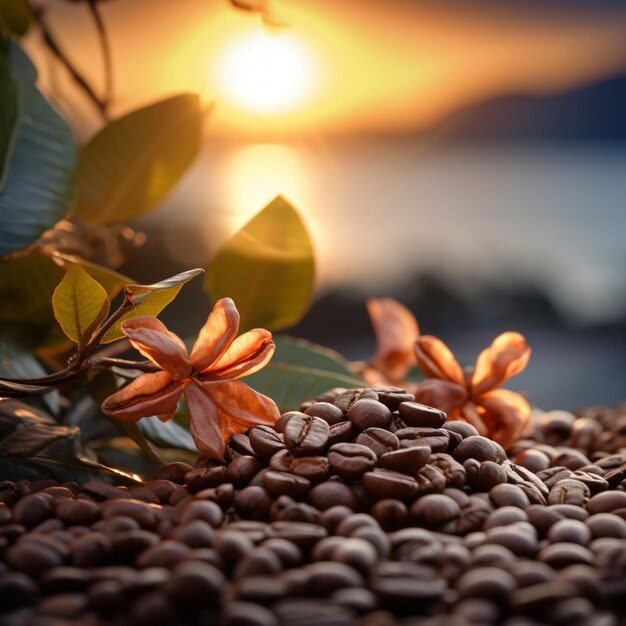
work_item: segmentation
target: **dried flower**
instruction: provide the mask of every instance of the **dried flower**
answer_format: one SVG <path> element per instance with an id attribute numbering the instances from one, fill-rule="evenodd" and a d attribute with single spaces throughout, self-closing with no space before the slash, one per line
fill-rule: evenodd
<path id="1" fill-rule="evenodd" d="M 428 379 L 420 383 L 415 390 L 416 401 L 442 409 L 447 413 L 449 419 L 464 420 L 476 427 L 480 434 L 489 436 L 506 447 L 515 441 L 530 418 L 531 408 L 527 401 L 519 394 L 509 390 L 497 389 L 504 381 L 522 371 L 526 367 L 532 351 L 520 333 L 507 332 L 498 336 L 489 347 L 480 353 L 473 369 L 464 373 L 451 351 L 441 340 L 432 336 L 422 336 L 416 341 L 415 348 L 418 365 Z"/>
<path id="2" fill-rule="evenodd" d="M 200 332 L 189 357 L 183 341 L 154 317 L 137 317 L 123 322 L 122 331 L 138 351 L 160 368 L 160 372 L 143 374 L 104 401 L 101 408 L 105 414 L 123 421 L 137 421 L 143 417 L 155 415 L 165 422 L 174 416 L 178 400 L 184 394 L 191 420 L 191 434 L 199 451 L 218 460 L 223 460 L 226 439 L 234 432 L 240 432 L 258 424 L 273 424 L 279 416 L 278 408 L 271 399 L 255 391 L 237 379 L 259 370 L 272 358 L 275 348 L 270 331 L 256 328 L 237 337 L 240 317 L 233 301 L 227 297 L 218 301 Z"/>
<path id="3" fill-rule="evenodd" d="M 402 304 L 391 298 L 369 298 L 366 304 L 377 342 L 376 353 L 360 373 L 366 382 L 375 385 L 399 385 L 403 383 L 410 369 L 415 363 L 414 344 L 419 336 L 419 328 L 416 320 L 412 313 Z"/>

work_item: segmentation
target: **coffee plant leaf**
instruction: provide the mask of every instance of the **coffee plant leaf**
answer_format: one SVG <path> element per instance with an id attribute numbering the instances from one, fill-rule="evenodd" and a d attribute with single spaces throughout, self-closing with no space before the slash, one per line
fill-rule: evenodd
<path id="1" fill-rule="evenodd" d="M 280 336 L 274 338 L 277 348 L 272 360 L 261 370 L 246 378 L 244 382 L 259 392 L 272 398 L 282 411 L 297 409 L 301 403 L 336 387 L 354 388 L 366 385 L 350 371 L 346 362 L 334 351 L 303 340 Z"/>
<path id="2" fill-rule="evenodd" d="M 103 344 L 122 338 L 121 323 L 128 319 L 141 316 L 156 316 L 176 297 L 183 285 L 199 274 L 203 273 L 203 269 L 193 269 L 178 274 L 162 281 L 149 285 L 126 285 L 124 289 L 127 298 L 131 299 L 134 305 L 133 309 L 120 318 L 117 323 L 112 326 L 103 338 Z"/>
<path id="3" fill-rule="evenodd" d="M 10 159 L 5 166 L 4 178 L 0 191 L 0 257 L 30 246 L 39 236 L 66 215 L 72 203 L 77 156 L 75 140 L 70 129 L 35 86 L 27 70 L 12 73 L 17 82 L 19 94 L 18 114 Z"/>
<path id="4" fill-rule="evenodd" d="M 163 423 L 155 416 L 147 418 L 144 418 L 138 421 L 137 425 L 145 438 L 160 448 L 171 449 L 180 449 L 197 454 L 198 450 L 189 431 L 179 424 L 173 419 Z"/>
<path id="5" fill-rule="evenodd" d="M 0 24 L 9 32 L 18 37 L 24 36 L 27 32 L 32 22 L 32 12 L 27 4 L 24 0 L 0 0 Z"/>
<path id="6" fill-rule="evenodd" d="M 158 204 L 185 172 L 195 157 L 201 141 L 203 119 L 205 114 L 198 94 L 181 94 L 134 111 L 109 123 L 81 149 L 77 173 L 75 214 L 91 224 L 104 225 L 123 223 L 146 214 Z"/>
<path id="7" fill-rule="evenodd" d="M 279 195 L 256 215 L 227 241 L 217 252 L 208 268 L 204 287 L 214 302 L 224 297 L 230 297 L 234 300 L 241 315 L 241 328 L 247 330 L 256 327 L 279 330 L 296 324 L 308 310 L 312 296 L 314 283 L 314 254 L 310 238 L 305 226 L 294 207 Z"/>
<path id="8" fill-rule="evenodd" d="M 11 74 L 8 56 L 8 44 L 0 38 L 0 161 L 0 189 L 2 188 L 13 149 L 17 126 L 18 116 L 18 83 Z"/>
<path id="9" fill-rule="evenodd" d="M 128 473 L 103 465 L 84 447 L 79 427 L 70 427 L 58 424 L 49 416 L 24 403 L 13 400 L 1 400 L 0 405 L 0 474 L 4 479 L 13 481 L 21 479 L 35 480 L 47 478 L 54 479 L 62 483 L 72 481 L 82 483 L 92 480 L 99 480 L 113 483 L 130 485 L 137 484 L 136 480 Z"/>
<path id="10" fill-rule="evenodd" d="M 81 348 L 87 343 L 100 323 L 105 319 L 109 311 L 110 303 L 105 289 L 95 280 L 79 265 L 74 264 L 69 266 L 63 278 L 53 293 L 52 302 L 55 316 L 65 334 Z"/>

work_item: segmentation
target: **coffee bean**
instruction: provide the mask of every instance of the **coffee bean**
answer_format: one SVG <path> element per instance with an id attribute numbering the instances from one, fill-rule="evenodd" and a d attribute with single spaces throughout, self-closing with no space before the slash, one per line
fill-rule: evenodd
<path id="1" fill-rule="evenodd" d="M 487 567 L 479 567 L 465 574 L 457 581 L 456 588 L 462 598 L 468 598 L 482 597 L 486 598 L 495 599 L 506 597 L 518 587 L 514 578 L 507 572 L 499 568 Z"/>
<path id="2" fill-rule="evenodd" d="M 192 561 L 179 564 L 172 572 L 172 576 L 163 589 L 172 600 L 184 606 L 194 605 L 201 606 L 214 606 L 219 604 L 222 591 L 226 583 L 224 576 L 218 569 L 206 563 Z"/>
<path id="3" fill-rule="evenodd" d="M 357 436 L 355 443 L 366 446 L 372 450 L 379 459 L 384 454 L 396 450 L 401 446 L 397 436 L 387 430 L 379 428 L 369 428 Z"/>
<path id="4" fill-rule="evenodd" d="M 123 490 L 107 483 L 95 480 L 87 482 L 83 486 L 83 492 L 93 498 L 100 501 L 110 500 L 127 497 L 127 493 Z"/>
<path id="5" fill-rule="evenodd" d="M 328 461 L 333 472 L 338 475 L 348 480 L 357 480 L 361 478 L 365 472 L 370 471 L 376 466 L 377 458 L 373 450 L 364 445 L 345 443 L 339 443 L 332 446 L 328 452 Z"/>
<path id="6" fill-rule="evenodd" d="M 8 564 L 15 569 L 31 576 L 36 577 L 53 568 L 63 564 L 63 558 L 59 553 L 48 547 L 28 541 L 22 541 L 10 548 L 6 553 L 5 557 Z"/>
<path id="7" fill-rule="evenodd" d="M 571 448 L 566 449 L 561 449 L 561 452 L 552 460 L 552 464 L 558 466 L 563 466 L 573 471 L 577 470 L 589 464 L 589 460 L 581 451 Z"/>
<path id="8" fill-rule="evenodd" d="M 419 522 L 431 527 L 442 525 L 460 516 L 461 514 L 461 509 L 455 500 L 443 494 L 429 494 L 418 499 L 411 507 L 410 512 L 412 517 Z"/>
<path id="9" fill-rule="evenodd" d="M 311 489 L 311 485 L 310 481 L 302 477 L 286 472 L 269 471 L 264 475 L 263 484 L 266 490 L 275 497 L 282 495 L 287 495 L 293 498 L 300 499 L 304 498 Z"/>
<path id="10" fill-rule="evenodd" d="M 421 605 L 435 601 L 443 595 L 446 589 L 446 585 L 444 581 L 436 576 L 436 572 L 431 568 L 413 563 L 404 563 L 382 562 L 377 565 L 371 574 L 370 585 L 383 605 L 398 610 L 402 610 L 417 604 Z"/>
<path id="11" fill-rule="evenodd" d="M 485 437 L 479 436 L 470 436 L 462 440 L 455 449 L 453 455 L 458 462 L 463 463 L 468 459 L 474 459 L 480 462 L 489 461 L 500 463 L 506 459 L 506 454 L 503 448 L 495 442 Z"/>
<path id="12" fill-rule="evenodd" d="M 284 567 L 296 567 L 302 563 L 303 559 L 302 551 L 293 543 L 284 539 L 273 537 L 263 542 L 262 546 L 272 550 L 278 557 Z"/>
<path id="13" fill-rule="evenodd" d="M 573 543 L 553 543 L 542 549 L 537 556 L 539 560 L 549 565 L 555 569 L 560 569 L 571 565 L 578 564 L 593 565 L 593 554 L 586 548 L 580 545 Z"/>
<path id="14" fill-rule="evenodd" d="M 235 490 L 232 484 L 225 483 L 216 487 L 203 490 L 195 494 L 195 500 L 208 500 L 217 504 L 223 510 L 229 509 L 233 501 Z"/>
<path id="15" fill-rule="evenodd" d="M 330 481 L 314 486 L 311 490 L 306 501 L 319 510 L 323 511 L 339 505 L 347 507 L 352 510 L 356 510 L 359 506 L 359 502 L 353 490 L 345 484 L 337 481 Z"/>
<path id="16" fill-rule="evenodd" d="M 463 439 L 472 436 L 478 436 L 479 434 L 478 430 L 473 426 L 467 422 L 456 420 L 451 421 L 447 421 L 440 427 L 444 429 L 448 430 L 457 434 Z"/>
<path id="17" fill-rule="evenodd" d="M 466 471 L 463 465 L 454 460 L 449 454 L 443 453 L 436 453 L 438 454 L 433 454 L 429 461 L 429 464 L 439 469 L 445 477 L 447 485 L 451 487 L 460 488 L 464 487 L 467 479 Z"/>
<path id="18" fill-rule="evenodd" d="M 379 397 L 378 393 L 372 389 L 366 388 L 364 389 L 350 389 L 340 394 L 334 399 L 333 404 L 346 414 L 353 404 L 360 400 L 365 399 L 378 401 Z"/>
<path id="19" fill-rule="evenodd" d="M 371 514 L 385 531 L 393 531 L 405 526 L 408 519 L 408 510 L 405 504 L 399 500 L 391 498 L 385 498 L 375 503 L 371 510 Z"/>
<path id="20" fill-rule="evenodd" d="M 477 491 L 489 491 L 497 485 L 507 482 L 507 475 L 503 467 L 498 463 L 491 461 L 480 462 L 475 459 L 468 459 L 463 464 L 466 474 L 468 484 Z"/>
<path id="21" fill-rule="evenodd" d="M 415 447 L 405 448 L 385 453 L 381 455 L 380 460 L 381 465 L 386 469 L 402 473 L 413 476 L 428 462 L 431 456 L 431 449 L 427 446 L 417 446 Z"/>
<path id="22" fill-rule="evenodd" d="M 273 576 L 279 573 L 283 568 L 282 563 L 278 556 L 270 549 L 266 547 L 257 547 L 241 558 L 237 564 L 233 574 L 236 579 L 251 576 L 257 576 L 261 575 Z"/>
<path id="23" fill-rule="evenodd" d="M 568 504 L 580 507 L 586 503 L 590 496 L 590 491 L 588 486 L 579 481 L 568 478 L 563 480 L 558 481 L 551 489 L 547 500 L 549 504 Z"/>
<path id="24" fill-rule="evenodd" d="M 585 522 L 592 534 L 594 538 L 603 537 L 607 537 L 626 538 L 626 521 L 620 517 L 611 513 L 596 513 L 588 518 Z"/>
<path id="25" fill-rule="evenodd" d="M 377 552 L 371 544 L 363 539 L 355 538 L 350 538 L 341 542 L 332 550 L 331 557 L 332 560 L 348 565 L 361 572 L 366 574 L 369 570 L 376 562 L 378 558 Z"/>
<path id="26" fill-rule="evenodd" d="M 13 508 L 13 517 L 15 522 L 29 528 L 33 527 L 50 517 L 53 512 L 53 502 L 51 497 L 37 493 L 24 496 Z"/>
<path id="27" fill-rule="evenodd" d="M 446 488 L 446 478 L 442 471 L 437 467 L 428 463 L 415 474 L 415 479 L 418 485 L 418 495 L 422 496 L 435 493 L 440 493 Z"/>
<path id="28" fill-rule="evenodd" d="M 508 549 L 517 556 L 531 558 L 535 555 L 538 550 L 537 534 L 535 529 L 529 524 L 525 522 L 516 522 L 505 527 L 501 526 L 489 529 L 485 540 L 487 543 L 500 545 Z"/>
<path id="29" fill-rule="evenodd" d="M 258 486 L 250 486 L 241 490 L 234 498 L 233 503 L 234 509 L 243 516 L 249 519 L 258 520 L 268 519 L 272 502 L 272 498 L 269 492 L 265 488 Z"/>
<path id="30" fill-rule="evenodd" d="M 192 548 L 196 548 L 213 547 L 215 539 L 215 532 L 211 526 L 200 520 L 197 519 L 190 522 L 175 527 L 168 535 L 168 539 L 183 543 Z"/>
<path id="31" fill-rule="evenodd" d="M 489 497 L 496 507 L 507 506 L 512 506 L 524 509 L 530 505 L 529 499 L 522 489 L 515 485 L 507 484 L 498 484 L 489 491 Z"/>
<path id="32" fill-rule="evenodd" d="M 341 409 L 334 405 L 328 402 L 318 402 L 308 407 L 304 412 L 305 414 L 321 418 L 331 426 L 334 424 L 344 421 L 346 417 Z"/>
<path id="33" fill-rule="evenodd" d="M 37 592 L 37 584 L 25 573 L 14 571 L 0 573 L 0 596 L 3 602 L 2 609 L 7 610 L 17 606 L 30 605 L 34 603 Z"/>
<path id="34" fill-rule="evenodd" d="M 610 513 L 619 510 L 626 509 L 626 492 L 622 491 L 607 491 L 594 496 L 587 502 L 586 507 L 587 511 L 591 514 L 604 513 Z"/>
<path id="35" fill-rule="evenodd" d="M 576 588 L 572 585 L 558 581 L 528 586 L 522 589 L 518 589 L 513 592 L 509 599 L 509 605 L 514 611 L 522 613 L 545 614 L 556 603 L 571 596 L 576 593 Z"/>
<path id="36" fill-rule="evenodd" d="M 160 468 L 160 469 L 155 475 L 155 480 L 164 480 L 173 482 L 179 484 L 183 484 L 185 475 L 194 468 L 187 463 L 177 462 L 169 463 Z"/>
<path id="37" fill-rule="evenodd" d="M 37 609 L 40 614 L 47 615 L 57 618 L 71 618 L 76 617 L 86 609 L 88 602 L 86 595 L 79 593 L 64 593 L 45 598 L 38 604 Z"/>
<path id="38" fill-rule="evenodd" d="M 327 479 L 330 473 L 329 460 L 324 456 L 298 457 L 286 450 L 282 450 L 274 455 L 270 461 L 270 468 L 277 471 L 288 472 L 300 476 L 309 480 L 315 484 L 323 481 Z"/>
<path id="39" fill-rule="evenodd" d="M 332 626 L 351 626 L 355 623 L 356 613 L 348 608 L 332 603 L 318 599 L 314 600 L 310 599 L 296 598 L 298 599 L 282 599 L 274 605 L 273 609 L 277 615 L 280 624 L 298 624 L 298 626 L 318 626 L 322 624 L 332 624 Z"/>
<path id="40" fill-rule="evenodd" d="M 111 548 L 114 555 L 119 559 L 125 562 L 131 562 L 143 551 L 159 542 L 159 536 L 154 533 L 141 529 L 135 529 L 114 533 L 111 537 Z"/>
<path id="41" fill-rule="evenodd" d="M 521 588 L 548 582 L 555 578 L 555 573 L 553 569 L 544 563 L 536 561 L 520 560 L 515 563 L 510 570 L 510 572 L 516 580 L 517 586 Z"/>
<path id="42" fill-rule="evenodd" d="M 217 486 L 227 481 L 227 471 L 225 466 L 218 465 L 213 467 L 199 467 L 189 472 L 185 476 L 185 483 L 192 493 L 196 493 L 205 489 Z"/>
<path id="43" fill-rule="evenodd" d="M 320 418 L 297 412 L 289 421 L 285 427 L 285 446 L 297 456 L 314 456 L 320 453 L 327 444 L 329 435 L 329 426 L 327 422 Z"/>
<path id="44" fill-rule="evenodd" d="M 451 431 L 440 429 L 421 427 L 406 427 L 395 432 L 400 441 L 400 447 L 404 448 L 416 446 L 428 446 L 433 453 L 441 452 L 445 452 L 448 448 L 452 434 Z"/>
<path id="45" fill-rule="evenodd" d="M 203 520 L 215 528 L 219 527 L 222 523 L 224 517 L 222 511 L 218 505 L 213 502 L 209 501 L 196 500 L 187 504 L 180 509 L 178 513 L 178 521 L 183 524 L 198 519 Z"/>
<path id="46" fill-rule="evenodd" d="M 526 450 L 515 455 L 514 459 L 515 463 L 522 466 L 535 473 L 548 469 L 550 465 L 550 460 L 545 453 L 537 450 L 529 449 L 531 450 Z"/>
<path id="47" fill-rule="evenodd" d="M 338 443 L 349 442 L 351 441 L 355 433 L 355 429 L 352 423 L 346 420 L 347 421 L 339 422 L 330 426 L 327 446 L 332 446 Z"/>
<path id="48" fill-rule="evenodd" d="M 484 524 L 484 530 L 486 530 L 500 526 L 507 526 L 519 521 L 528 522 L 529 518 L 525 511 L 514 506 L 502 506 L 490 514 Z"/>
<path id="49" fill-rule="evenodd" d="M 268 460 L 277 452 L 284 449 L 285 445 L 282 434 L 277 432 L 270 426 L 258 426 L 251 429 L 248 433 L 248 437 L 250 445 L 255 453 L 264 460 Z"/>
<path id="50" fill-rule="evenodd" d="M 149 568 L 171 568 L 178 563 L 182 561 L 188 556 L 191 551 L 190 547 L 182 542 L 170 540 L 165 540 L 144 550 L 139 556 L 136 562 L 137 567 L 142 569 Z"/>
<path id="51" fill-rule="evenodd" d="M 386 428 L 391 422 L 391 411 L 383 404 L 373 399 L 360 399 L 350 405 L 347 411 L 347 417 L 355 426 L 358 430 L 363 431 L 369 428 Z"/>
<path id="52" fill-rule="evenodd" d="M 385 498 L 389 497 L 401 500 L 413 500 L 417 495 L 419 490 L 417 482 L 412 478 L 404 474 L 384 469 L 376 469 L 371 472 L 364 473 L 363 482 L 365 487 L 369 493 L 378 498 Z"/>
<path id="53" fill-rule="evenodd" d="M 557 522 L 550 528 L 547 534 L 547 538 L 551 543 L 568 542 L 584 545 L 588 545 L 592 538 L 591 531 L 585 523 L 577 520 L 566 519 Z"/>
<path id="54" fill-rule="evenodd" d="M 220 622 L 220 626 L 279 626 L 278 620 L 270 610 L 258 604 L 249 602 L 239 601 L 234 601 L 228 603 L 225 607 Z"/>
<path id="55" fill-rule="evenodd" d="M 309 549 L 318 541 L 327 536 L 326 530 L 322 527 L 316 524 L 301 523 L 297 522 L 283 521 L 285 522 L 273 522 L 271 525 L 271 536 L 288 540 L 303 549 Z"/>
<path id="56" fill-rule="evenodd" d="M 417 427 L 426 427 L 438 429 L 446 422 L 447 417 L 445 413 L 434 408 L 416 402 L 406 401 L 399 405 L 398 410 L 400 416 L 408 426 Z"/>

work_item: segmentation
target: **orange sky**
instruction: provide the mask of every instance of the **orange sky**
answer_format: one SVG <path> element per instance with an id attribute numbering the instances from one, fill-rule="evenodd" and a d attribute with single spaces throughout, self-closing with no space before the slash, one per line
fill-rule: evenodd
<path id="1" fill-rule="evenodd" d="M 479 3 L 449 3 L 357 0 L 285 0 L 280 7 L 290 27 L 273 39 L 292 37 L 306 48 L 314 68 L 306 95 L 287 109 L 277 112 L 243 110 L 230 100 L 218 77 L 223 72 L 224 52 L 235 39 L 264 32 L 256 16 L 232 9 L 226 0 L 121 0 L 100 5 L 111 36 L 115 74 L 116 113 L 120 113 L 178 90 L 197 91 L 218 103 L 207 131 L 213 135 L 257 140 L 283 136 L 299 137 L 326 133 L 395 132 L 422 127 L 461 106 L 504 93 L 546 93 L 567 89 L 626 69 L 626 9 L 617 7 L 587 14 L 570 10 L 552 14 L 530 12 L 518 3 L 516 10 Z M 89 17 L 83 7 L 54 0 L 44 3 L 50 7 L 50 23 L 67 52 L 93 81 L 102 85 L 97 43 Z M 34 35 L 27 43 L 40 69 L 43 88 L 55 94 L 67 93 L 67 79 L 57 65 L 43 54 Z M 78 97 L 58 98 L 59 107 L 89 133 L 97 122 L 92 112 Z M 307 82 L 311 69 L 302 70 L 302 81 Z"/>

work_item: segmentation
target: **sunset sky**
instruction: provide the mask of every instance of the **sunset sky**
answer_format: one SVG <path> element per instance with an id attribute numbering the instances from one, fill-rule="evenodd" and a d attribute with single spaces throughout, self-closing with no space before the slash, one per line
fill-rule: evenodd
<path id="1" fill-rule="evenodd" d="M 225 0 L 118 0 L 100 4 L 112 41 L 115 81 L 115 112 L 121 112 L 178 90 L 196 91 L 217 105 L 207 131 L 212 135 L 239 139 L 368 132 L 395 132 L 418 128 L 440 119 L 459 107 L 505 93 L 546 94 L 570 89 L 626 70 L 626 8 L 621 3 L 533 2 L 435 2 L 352 0 L 283 0 L 277 3 L 280 18 L 289 26 L 279 30 L 263 27 L 255 14 L 236 10 Z M 50 23 L 66 51 L 81 69 L 101 85 L 101 63 L 93 26 L 83 6 L 56 0 L 47 1 Z M 59 106 L 77 120 L 86 135 L 97 122 L 91 111 L 78 99 L 64 97 L 67 78 L 48 57 L 40 64 L 43 87 L 57 95 Z M 44 60 L 35 37 L 31 37 L 29 47 L 37 60 Z"/>

